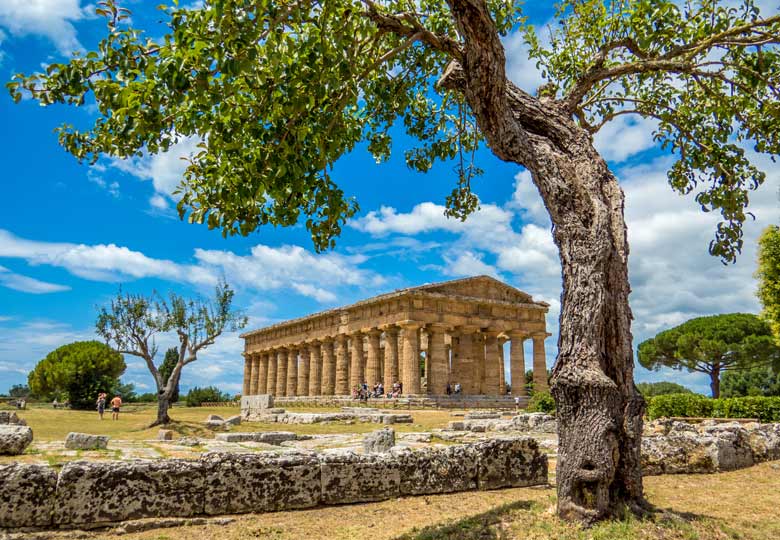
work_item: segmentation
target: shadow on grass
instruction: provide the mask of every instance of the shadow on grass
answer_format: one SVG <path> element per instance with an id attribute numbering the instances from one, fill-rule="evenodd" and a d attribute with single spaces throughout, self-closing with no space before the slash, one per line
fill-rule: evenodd
<path id="1" fill-rule="evenodd" d="M 517 501 L 499 506 L 487 512 L 464 518 L 454 523 L 426 527 L 420 530 L 414 530 L 396 538 L 395 540 L 498 540 L 506 537 L 497 525 L 513 511 L 518 510 L 530 510 L 534 504 L 529 501 Z"/>

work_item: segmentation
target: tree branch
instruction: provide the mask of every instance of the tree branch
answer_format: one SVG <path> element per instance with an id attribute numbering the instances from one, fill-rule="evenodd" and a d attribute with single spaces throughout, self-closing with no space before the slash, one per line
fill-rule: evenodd
<path id="1" fill-rule="evenodd" d="M 693 61 L 693 58 L 716 47 L 729 45 L 758 46 L 768 43 L 764 32 L 752 39 L 748 37 L 741 40 L 728 40 L 727 38 L 744 34 L 759 28 L 780 22 L 780 15 L 729 29 L 698 42 L 681 46 L 659 56 L 645 53 L 639 48 L 632 50 L 630 43 L 620 40 L 607 45 L 594 57 L 592 66 L 572 88 L 562 101 L 569 111 L 574 111 L 584 97 L 596 83 L 626 75 L 663 71 L 674 73 L 692 73 L 701 66 Z M 638 57 L 640 61 L 623 63 L 605 68 L 603 66 L 610 52 L 619 47 L 625 47 Z M 777 38 L 768 42 L 778 42 Z"/>
<path id="2" fill-rule="evenodd" d="M 422 25 L 413 13 L 390 14 L 382 11 L 378 5 L 371 0 L 362 0 L 367 7 L 366 16 L 375 23 L 380 31 L 393 33 L 399 36 L 410 38 L 419 34 L 418 39 L 433 49 L 444 53 L 454 59 L 461 59 L 463 54 L 460 44 L 448 36 L 433 33 Z"/>

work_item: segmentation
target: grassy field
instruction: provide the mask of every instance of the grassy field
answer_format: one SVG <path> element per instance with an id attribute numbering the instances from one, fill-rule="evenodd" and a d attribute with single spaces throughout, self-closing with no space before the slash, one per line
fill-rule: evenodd
<path id="1" fill-rule="evenodd" d="M 775 540 L 780 537 L 780 468 L 777 463 L 764 463 L 748 469 L 713 475 L 689 475 L 649 477 L 645 479 L 647 497 L 658 510 L 657 514 L 646 520 L 631 519 L 607 522 L 587 530 L 559 521 L 554 515 L 555 493 L 553 487 L 525 488 L 398 499 L 377 503 L 321 508 L 299 511 L 237 516 L 234 522 L 224 525 L 181 526 L 176 528 L 158 529 L 122 536 L 104 532 L 94 533 L 93 538 L 112 540 L 231 540 L 257 539 L 280 540 L 314 539 L 345 540 L 576 540 Z M 52 534 L 57 539 L 72 538 L 71 533 Z"/>
<path id="2" fill-rule="evenodd" d="M 68 433 L 73 431 L 94 434 L 107 435 L 115 439 L 132 440 L 155 439 L 159 428 L 147 428 L 155 418 L 157 409 L 152 405 L 139 405 L 131 404 L 123 408 L 118 421 L 111 420 L 111 414 L 107 411 L 102 422 L 95 411 L 55 410 L 48 406 L 35 406 L 23 411 L 18 411 L 19 416 L 25 419 L 34 432 L 35 441 L 49 441 L 64 440 Z M 213 432 L 205 428 L 203 423 L 209 414 L 217 414 L 225 418 L 239 414 L 239 409 L 234 407 L 174 407 L 169 414 L 174 422 L 167 427 L 184 436 L 213 437 Z M 303 434 L 344 433 L 364 433 L 380 428 L 376 423 L 357 423 L 351 424 L 338 423 L 332 424 L 308 424 L 248 423 L 235 427 L 232 431 L 290 431 Z M 415 421 L 413 424 L 399 424 L 392 426 L 399 432 L 424 431 L 445 426 L 452 418 L 448 411 L 424 410 L 411 412 Z M 339 410 L 322 408 L 311 409 L 301 408 L 289 409 L 295 412 L 325 412 Z"/>

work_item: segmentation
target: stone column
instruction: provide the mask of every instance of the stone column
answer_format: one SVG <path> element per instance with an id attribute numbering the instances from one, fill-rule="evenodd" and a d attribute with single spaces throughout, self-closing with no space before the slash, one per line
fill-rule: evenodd
<path id="1" fill-rule="evenodd" d="M 505 366 L 504 345 L 508 339 L 505 335 L 501 335 L 498 339 L 499 363 L 500 372 L 499 375 L 499 393 L 502 397 L 506 395 L 506 379 Z"/>
<path id="2" fill-rule="evenodd" d="M 400 380 L 398 371 L 399 363 L 398 339 L 399 329 L 393 325 L 389 325 L 384 328 L 385 334 L 384 381 L 385 392 L 390 392 L 392 389 L 392 385 Z"/>
<path id="3" fill-rule="evenodd" d="M 286 395 L 291 397 L 297 395 L 298 373 L 298 352 L 297 348 L 291 348 L 288 354 L 286 388 Z"/>
<path id="4" fill-rule="evenodd" d="M 268 356 L 268 363 L 267 386 L 266 391 L 267 393 L 275 396 L 277 395 L 276 391 L 277 371 L 277 367 L 278 363 L 277 358 L 277 351 L 269 351 Z"/>
<path id="5" fill-rule="evenodd" d="M 420 327 L 421 323 L 414 321 L 405 321 L 399 324 L 403 329 L 403 355 L 402 360 L 403 368 L 402 373 L 403 393 L 407 395 L 420 393 L 419 344 L 417 331 Z"/>
<path id="6" fill-rule="evenodd" d="M 349 360 L 347 356 L 347 336 L 344 334 L 339 334 L 336 338 L 335 352 L 336 362 L 335 395 L 348 395 L 350 391 L 349 385 L 350 381 L 349 372 Z"/>
<path id="7" fill-rule="evenodd" d="M 259 362 L 259 366 L 257 378 L 258 383 L 257 386 L 257 394 L 267 394 L 267 385 L 269 357 L 269 353 L 263 352 L 260 356 Z"/>
<path id="8" fill-rule="evenodd" d="M 257 379 L 259 363 L 259 358 L 257 353 L 252 353 L 250 357 L 251 364 L 250 371 L 250 386 L 249 395 L 257 395 Z"/>
<path id="9" fill-rule="evenodd" d="M 445 342 L 445 335 L 446 325 L 437 323 L 428 326 L 428 367 L 427 390 L 428 394 L 439 395 L 446 395 L 446 386 L 449 379 L 449 364 Z"/>
<path id="10" fill-rule="evenodd" d="M 296 394 L 299 396 L 304 396 L 308 395 L 309 391 L 310 365 L 309 349 L 308 345 L 303 345 L 300 349 L 300 363 L 298 371 L 297 386 Z"/>
<path id="11" fill-rule="evenodd" d="M 451 344 L 450 348 L 451 352 L 450 360 L 451 364 L 450 371 L 450 381 L 453 392 L 455 383 L 462 382 L 460 359 L 460 332 L 456 330 L 452 330 L 450 333 Z"/>
<path id="12" fill-rule="evenodd" d="M 453 382 L 461 384 L 463 394 L 472 394 L 474 386 L 475 363 L 474 352 L 474 332 L 478 329 L 475 327 L 464 326 L 458 328 L 459 336 L 457 354 L 457 372 L 459 379 Z"/>
<path id="13" fill-rule="evenodd" d="M 485 356 L 484 365 L 485 381 L 481 392 L 487 395 L 499 395 L 500 391 L 499 386 L 500 370 L 499 363 L 500 361 L 498 339 L 498 331 L 488 330 L 484 332 L 485 340 Z"/>
<path id="14" fill-rule="evenodd" d="M 334 395 L 336 383 L 336 360 L 334 352 L 334 343 L 332 338 L 328 337 L 322 340 L 321 347 L 322 364 L 323 368 L 322 377 L 321 395 Z"/>
<path id="15" fill-rule="evenodd" d="M 547 337 L 546 334 L 537 334 L 532 336 L 533 344 L 533 385 L 535 392 L 548 392 L 549 388 L 547 380 L 546 361 L 546 357 L 544 345 L 544 341 Z"/>
<path id="16" fill-rule="evenodd" d="M 510 348 L 510 374 L 512 395 L 517 396 L 527 396 L 527 391 L 525 384 L 525 363 L 523 343 L 525 339 L 525 335 L 518 331 L 514 331 L 509 334 L 511 339 Z"/>
<path id="17" fill-rule="evenodd" d="M 286 349 L 281 349 L 277 352 L 276 395 L 278 397 L 282 397 L 286 396 L 288 362 L 287 364 L 288 352 Z"/>
<path id="18" fill-rule="evenodd" d="M 485 371 L 486 367 L 485 354 L 485 335 L 479 328 L 474 334 L 472 339 L 473 361 L 474 372 L 472 390 L 472 394 L 486 394 L 487 386 L 485 382 Z M 493 395 L 496 393 L 492 391 L 489 393 Z"/>
<path id="19" fill-rule="evenodd" d="M 313 396 L 321 395 L 322 391 L 322 360 L 319 342 L 315 341 L 309 344 L 310 371 L 309 380 L 308 395 Z"/>
<path id="20" fill-rule="evenodd" d="M 404 331 L 399 325 L 398 346 L 398 371 L 397 382 L 403 381 L 403 367 L 404 369 L 403 360 L 403 349 L 404 339 L 403 335 Z"/>
<path id="21" fill-rule="evenodd" d="M 365 382 L 364 361 L 364 348 L 363 344 L 364 338 L 364 334 L 358 331 L 352 334 L 350 338 L 351 342 L 351 358 L 349 384 L 349 393 L 354 388 Z"/>
<path id="22" fill-rule="evenodd" d="M 382 379 L 382 373 L 380 372 L 381 356 L 380 342 L 381 330 L 377 329 L 372 329 L 367 332 L 368 340 L 368 345 L 366 357 L 366 368 L 365 379 L 371 388 Z"/>
<path id="23" fill-rule="evenodd" d="M 250 395 L 251 367 L 251 359 L 247 353 L 242 353 L 244 357 L 243 385 L 242 388 L 242 396 Z"/>

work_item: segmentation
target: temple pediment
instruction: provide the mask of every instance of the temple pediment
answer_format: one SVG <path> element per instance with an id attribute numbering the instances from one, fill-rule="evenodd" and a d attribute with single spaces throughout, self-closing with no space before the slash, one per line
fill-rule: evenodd
<path id="1" fill-rule="evenodd" d="M 421 286 L 413 289 L 426 292 L 472 298 L 515 303 L 533 303 L 532 296 L 489 276 L 477 276 L 467 278 Z"/>

